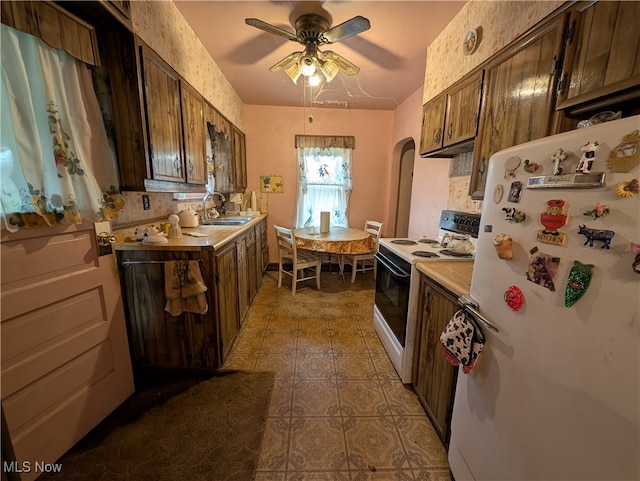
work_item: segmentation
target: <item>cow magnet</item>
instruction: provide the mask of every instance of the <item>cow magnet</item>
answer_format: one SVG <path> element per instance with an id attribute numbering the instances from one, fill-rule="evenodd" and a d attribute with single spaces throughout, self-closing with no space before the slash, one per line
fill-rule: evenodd
<path id="1" fill-rule="evenodd" d="M 501 209 L 506 215 L 505 220 L 511 222 L 520 223 L 526 221 L 526 214 L 522 211 L 518 210 L 514 208 L 506 207 Z"/>
<path id="2" fill-rule="evenodd" d="M 566 234 L 558 232 L 558 229 L 562 227 L 567 223 L 567 216 L 565 212 L 566 201 L 559 199 L 552 199 L 547 202 L 547 210 L 541 214 L 540 221 L 545 228 L 544 230 L 539 230 L 537 234 L 537 241 L 547 243 L 558 245 L 564 245 Z"/>
<path id="3" fill-rule="evenodd" d="M 591 281 L 594 265 L 590 264 L 583 264 L 576 260 L 569 273 L 568 279 L 565 292 L 565 307 L 572 307 L 585 293 Z"/>
<path id="4" fill-rule="evenodd" d="M 576 167 L 576 172 L 581 173 L 588 173 L 590 172 L 596 157 L 597 150 L 599 149 L 599 145 L 598 141 L 586 143 L 581 149 L 583 153 Z"/>
<path id="5" fill-rule="evenodd" d="M 595 241 L 599 241 L 603 243 L 602 248 L 609 249 L 611 241 L 615 234 L 615 232 L 611 230 L 592 229 L 583 224 L 584 225 L 579 225 L 578 234 L 583 235 L 587 238 L 583 245 L 589 244 L 590 247 L 593 247 Z"/>

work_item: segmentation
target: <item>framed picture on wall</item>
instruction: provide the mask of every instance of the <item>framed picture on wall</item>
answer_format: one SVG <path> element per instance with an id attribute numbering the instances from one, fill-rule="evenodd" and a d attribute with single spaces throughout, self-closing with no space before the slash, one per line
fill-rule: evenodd
<path id="1" fill-rule="evenodd" d="M 283 177 L 271 175 L 272 176 L 260 176 L 260 188 L 261 192 L 266 193 L 284 193 Z"/>

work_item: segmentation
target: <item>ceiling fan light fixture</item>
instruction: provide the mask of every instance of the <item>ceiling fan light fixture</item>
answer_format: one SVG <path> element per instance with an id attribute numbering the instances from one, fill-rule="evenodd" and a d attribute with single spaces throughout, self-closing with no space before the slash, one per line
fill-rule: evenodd
<path id="1" fill-rule="evenodd" d="M 308 77 L 308 84 L 311 86 L 319 86 L 321 82 L 322 79 L 320 75 L 316 73 L 317 74 L 311 75 L 313 76 Z"/>
<path id="2" fill-rule="evenodd" d="M 302 64 L 303 63 L 299 62 L 291 65 L 283 69 L 287 75 L 291 78 L 291 79 L 296 85 L 298 79 L 302 73 L 303 67 L 302 69 Z"/>
<path id="3" fill-rule="evenodd" d="M 301 58 L 300 63 L 302 75 L 309 77 L 315 74 L 316 70 L 316 59 L 308 55 L 306 55 Z"/>
<path id="4" fill-rule="evenodd" d="M 326 60 L 321 63 L 320 68 L 323 74 L 326 78 L 327 82 L 331 82 L 336 76 L 339 71 L 339 66 L 330 60 Z"/>

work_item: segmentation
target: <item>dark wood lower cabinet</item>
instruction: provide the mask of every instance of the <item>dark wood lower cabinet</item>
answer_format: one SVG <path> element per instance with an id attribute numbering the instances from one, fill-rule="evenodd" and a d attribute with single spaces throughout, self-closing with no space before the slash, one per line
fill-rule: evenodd
<path id="1" fill-rule="evenodd" d="M 421 276 L 417 332 L 417 341 L 414 360 L 413 379 L 414 389 L 418 397 L 443 444 L 448 447 L 450 435 L 450 423 L 458 371 L 458 367 L 454 367 L 445 359 L 440 347 L 440 336 L 448 322 L 459 308 L 455 296 L 442 288 L 426 276 Z"/>
<path id="2" fill-rule="evenodd" d="M 130 350 L 134 367 L 193 368 L 220 368 L 224 363 L 235 340 L 243 318 L 258 289 L 264 270 L 258 267 L 262 260 L 257 257 L 256 231 L 263 232 L 266 219 L 218 249 L 206 247 L 196 251 L 176 250 L 117 250 L 128 331 Z M 164 262 L 173 260 L 197 260 L 207 289 L 205 295 L 209 309 L 204 315 L 186 312 L 174 317 L 164 310 L 166 303 Z M 123 267 L 123 261 L 131 261 L 130 265 Z"/>

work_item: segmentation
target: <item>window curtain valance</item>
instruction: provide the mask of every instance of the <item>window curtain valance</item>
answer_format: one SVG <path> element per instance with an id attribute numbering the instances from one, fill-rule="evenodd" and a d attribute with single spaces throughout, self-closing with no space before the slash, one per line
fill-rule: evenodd
<path id="1" fill-rule="evenodd" d="M 295 148 L 322 148 L 324 149 L 329 148 L 355 149 L 355 137 L 351 136 L 321 136 L 295 135 Z"/>

